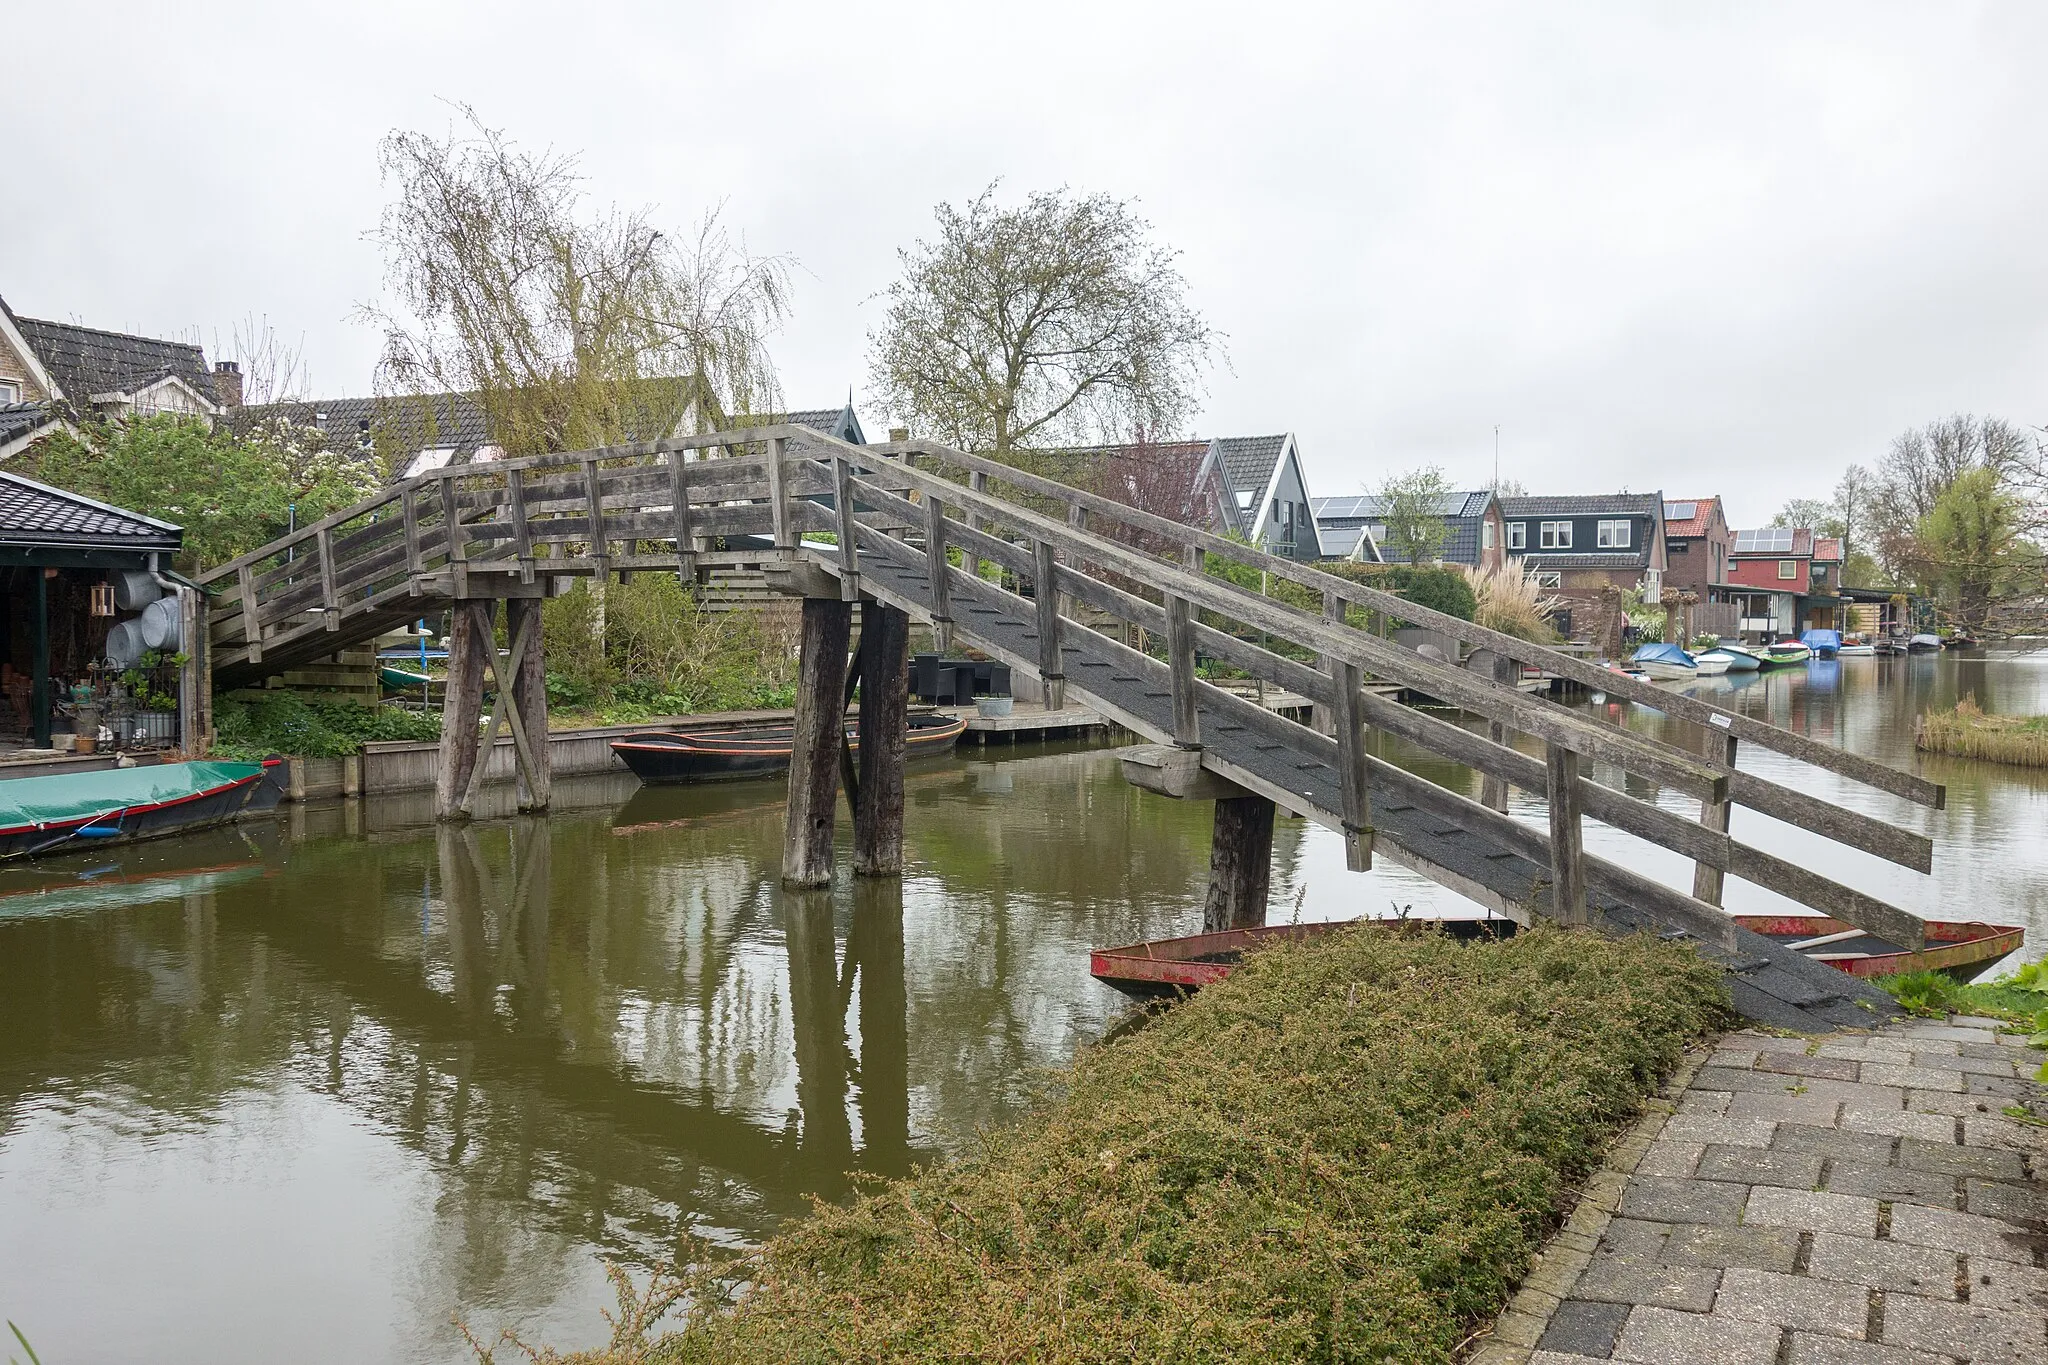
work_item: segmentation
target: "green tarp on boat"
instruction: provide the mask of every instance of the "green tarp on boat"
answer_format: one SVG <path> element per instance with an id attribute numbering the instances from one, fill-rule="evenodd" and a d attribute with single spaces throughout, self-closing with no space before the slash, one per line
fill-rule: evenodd
<path id="1" fill-rule="evenodd" d="M 213 761 L 190 762 L 0 780 L 0 834 L 74 824 L 123 811 L 138 811 L 164 806 L 233 787 L 263 776 L 262 764 Z"/>

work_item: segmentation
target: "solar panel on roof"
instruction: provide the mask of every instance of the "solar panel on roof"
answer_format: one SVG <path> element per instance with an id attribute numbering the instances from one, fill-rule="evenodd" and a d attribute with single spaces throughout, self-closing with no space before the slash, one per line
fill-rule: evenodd
<path id="1" fill-rule="evenodd" d="M 1785 527 L 1770 527 L 1737 532 L 1736 553 L 1776 554 L 1788 553 L 1793 549 L 1794 529 Z"/>
<path id="2" fill-rule="evenodd" d="M 1665 519 L 1675 521 L 1689 521 L 1697 515 L 1698 506 L 1696 502 L 1667 502 L 1664 507 Z"/>

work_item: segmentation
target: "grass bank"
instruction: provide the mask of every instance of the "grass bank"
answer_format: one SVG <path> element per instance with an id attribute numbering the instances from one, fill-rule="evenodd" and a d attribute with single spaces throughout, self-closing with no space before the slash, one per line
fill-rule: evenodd
<path id="1" fill-rule="evenodd" d="M 650 1340 L 644 1302 L 606 1360 L 678 1362 L 877 1360 L 1126 1361 L 1445 1361 L 1497 1312 L 1559 1216 L 1568 1192 L 1691 1040 L 1721 1020 L 1720 974 L 1680 947 L 1541 929 L 1499 945 L 1463 947 L 1421 928 L 1376 928 L 1270 951 L 1149 1027 L 1083 1054 L 1030 1119 L 984 1138 L 972 1159 L 881 1188 L 845 1207 L 821 1207 L 739 1264 L 661 1289 L 663 1301 L 693 1302 L 676 1328 Z"/>
<path id="2" fill-rule="evenodd" d="M 1952 710 L 1928 711 L 1921 716 L 1916 729 L 1916 747 L 1921 750 L 2036 767 L 2048 767 L 2048 716 L 2000 716 L 1985 714 L 1972 695 L 1961 699 Z"/>

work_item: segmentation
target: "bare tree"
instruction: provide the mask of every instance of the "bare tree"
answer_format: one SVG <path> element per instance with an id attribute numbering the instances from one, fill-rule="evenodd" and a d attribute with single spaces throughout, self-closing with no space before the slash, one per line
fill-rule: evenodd
<path id="1" fill-rule="evenodd" d="M 1220 339 L 1189 304 L 1174 252 L 1149 240 L 1150 227 L 1127 203 L 1103 194 L 1035 193 L 1015 209 L 998 206 L 994 183 L 962 208 L 937 206 L 938 236 L 898 252 L 903 275 L 888 291 L 889 311 L 882 328 L 869 337 L 872 388 L 895 416 L 955 444 L 1006 458 L 1014 449 L 1109 442 L 1134 429 L 1157 432 L 1183 430 L 1197 408 L 1201 373 Z"/>
<path id="2" fill-rule="evenodd" d="M 241 402 L 255 407 L 302 402 L 310 395 L 312 384 L 304 360 L 305 334 L 289 341 L 276 330 L 267 315 L 260 317 L 252 313 L 234 324 L 225 343 L 216 332 L 211 349 L 216 358 L 235 361 L 241 374 Z"/>
<path id="3" fill-rule="evenodd" d="M 2022 469 L 2034 447 L 2025 430 L 2000 418 L 1957 414 L 1905 432 L 1896 437 L 1872 478 L 1868 495 L 1870 547 L 1891 573 L 1903 573 L 1916 554 L 1912 540 L 1921 524 L 1960 477 L 1976 468 L 1988 469 L 2000 485 Z"/>
<path id="4" fill-rule="evenodd" d="M 1212 521 L 1210 486 L 1197 480 L 1207 452 L 1207 442 L 1156 442 L 1141 435 L 1135 443 L 1112 448 L 1090 463 L 1080 482 L 1098 495 L 1185 526 L 1207 527 Z M 1098 528 L 1099 532 L 1159 554 L 1170 553 L 1175 544 L 1114 522 Z"/>
<path id="5" fill-rule="evenodd" d="M 381 143 L 380 161 L 396 192 L 373 236 L 384 252 L 390 303 L 361 310 L 385 335 L 379 386 L 398 395 L 448 391 L 473 394 L 484 408 L 494 442 L 513 455 L 583 448 L 666 433 L 689 421 L 706 430 L 734 413 L 775 407 L 779 392 L 765 343 L 788 311 L 788 261 L 753 256 L 721 226 L 717 209 L 704 217 L 692 241 L 680 242 L 652 226 L 645 211 L 585 210 L 576 157 L 552 151 L 528 152 L 463 107 L 464 127 L 443 137 L 396 130 Z"/>

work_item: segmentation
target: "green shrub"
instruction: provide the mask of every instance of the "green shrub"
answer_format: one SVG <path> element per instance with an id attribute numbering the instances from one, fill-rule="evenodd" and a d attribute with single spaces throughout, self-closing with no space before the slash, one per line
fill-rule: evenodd
<path id="1" fill-rule="evenodd" d="M 215 699 L 215 752 L 221 757 L 251 760 L 275 753 L 304 757 L 341 756 L 360 752 L 363 742 L 394 740 L 418 741 L 438 739 L 440 731 L 439 715 L 284 690 L 249 690 L 231 692 Z"/>
<path id="2" fill-rule="evenodd" d="M 1542 928 L 1497 945 L 1466 947 L 1423 927 L 1374 926 L 1256 954 L 1240 972 L 1146 1027 L 1086 1052 L 1061 1078 L 1060 1095 L 1013 1129 L 983 1135 L 972 1159 L 890 1184 L 843 1207 L 820 1207 L 739 1264 L 712 1265 L 629 1298 L 613 1362 L 1049 1360 L 1054 1361 L 1444 1361 L 1499 1309 L 1561 1213 L 1569 1191 L 1692 1039 L 1721 1019 L 1721 974 L 1678 946 Z M 647 1304 L 687 1304 L 682 1329 L 649 1344 Z"/>
<path id="3" fill-rule="evenodd" d="M 626 723 L 653 715 L 788 706 L 794 701 L 797 666 L 795 635 L 790 612 L 773 610 L 710 611 L 672 574 L 649 573 L 605 590 L 603 647 L 596 643 L 597 599 L 584 584 L 543 606 L 543 644 L 547 660 L 550 703 L 566 710 L 590 709 Z"/>
<path id="4" fill-rule="evenodd" d="M 1471 582 L 1461 566 L 1443 565 L 1368 564 L 1349 561 L 1320 562 L 1316 567 L 1339 578 L 1400 596 L 1414 603 L 1466 621 L 1474 620 L 1478 604 Z"/>

